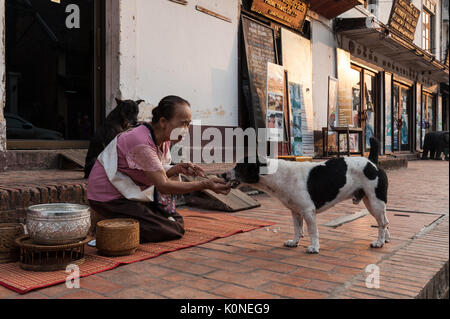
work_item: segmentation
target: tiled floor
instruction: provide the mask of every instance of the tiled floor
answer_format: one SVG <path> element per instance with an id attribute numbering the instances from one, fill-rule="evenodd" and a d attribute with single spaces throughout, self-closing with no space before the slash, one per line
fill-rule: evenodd
<path id="1" fill-rule="evenodd" d="M 290 212 L 280 204 L 277 199 L 262 195 L 255 197 L 263 205 L 259 208 L 237 213 L 239 217 L 275 221 L 276 225 L 160 256 L 153 259 L 129 265 L 82 279 L 80 289 L 68 289 L 63 285 L 47 288 L 21 296 L 0 286 L 0 298 L 199 298 L 296 298 L 414 298 L 448 259 L 449 167 L 448 162 L 418 161 L 409 163 L 409 169 L 388 172 L 390 183 L 388 213 L 392 242 L 381 249 L 372 249 L 368 246 L 378 235 L 374 218 L 369 215 L 336 228 L 323 226 L 326 222 L 364 209 L 363 204 L 355 206 L 349 200 L 318 216 L 321 247 L 320 255 L 306 255 L 309 239 L 307 235 L 296 250 L 283 247 L 283 243 L 292 236 L 293 229 Z M 373 264 L 380 268 L 380 289 L 366 288 L 366 267 Z"/>

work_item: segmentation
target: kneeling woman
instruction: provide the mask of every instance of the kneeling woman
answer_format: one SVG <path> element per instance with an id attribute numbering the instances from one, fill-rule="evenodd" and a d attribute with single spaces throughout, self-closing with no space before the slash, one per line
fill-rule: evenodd
<path id="1" fill-rule="evenodd" d="M 170 145 L 181 140 L 171 141 L 170 137 L 173 130 L 178 129 L 187 131 L 191 121 L 191 113 L 189 103 L 181 98 L 174 96 L 170 96 L 163 99 L 153 111 L 152 123 L 146 123 L 136 128 L 123 133 L 112 142 L 99 157 L 94 166 L 88 182 L 88 198 L 91 208 L 102 218 L 108 219 L 121 218 L 132 218 L 140 222 L 141 243 L 172 240 L 181 238 L 185 233 L 183 218 L 176 212 L 173 196 L 209 189 L 217 193 L 226 194 L 230 193 L 230 185 L 219 179 L 206 180 L 199 182 L 182 182 L 169 180 L 171 177 L 181 173 L 192 176 L 204 176 L 204 172 L 199 166 L 189 163 L 183 163 L 171 167 Z"/>

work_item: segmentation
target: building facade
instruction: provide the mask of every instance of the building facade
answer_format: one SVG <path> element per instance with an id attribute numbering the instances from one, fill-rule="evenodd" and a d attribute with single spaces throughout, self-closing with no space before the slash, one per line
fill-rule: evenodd
<path id="1" fill-rule="evenodd" d="M 229 128 L 270 126 L 278 129 L 280 149 L 283 153 L 307 156 L 322 156 L 326 138 L 329 151 L 333 151 L 338 143 L 345 148 L 346 138 L 337 141 L 332 128 L 349 126 L 361 130 L 362 134 L 352 134 L 350 140 L 352 150 L 366 152 L 370 149 L 368 138 L 375 135 L 383 144 L 383 153 L 413 153 L 421 150 L 425 134 L 430 131 L 449 130 L 448 69 L 448 0 L 401 0 L 385 1 L 369 0 L 321 1 L 279 0 L 268 1 L 234 0 L 106 0 L 98 1 L 70 0 L 52 1 L 0 0 L 0 153 L 20 149 L 85 148 L 91 135 L 115 105 L 114 98 L 145 100 L 141 107 L 140 120 L 149 120 L 153 109 L 165 95 L 180 95 L 191 103 L 193 118 L 202 129 L 217 128 L 223 133 Z M 12 127 L 17 121 L 15 114 L 31 125 L 53 132 L 51 141 L 42 142 L 42 137 L 26 135 L 28 131 L 22 122 L 18 135 L 13 135 Z M 283 89 L 278 92 L 270 91 L 267 61 L 282 67 Z M 303 19 L 297 20 L 303 11 L 303 4 L 308 8 Z"/>

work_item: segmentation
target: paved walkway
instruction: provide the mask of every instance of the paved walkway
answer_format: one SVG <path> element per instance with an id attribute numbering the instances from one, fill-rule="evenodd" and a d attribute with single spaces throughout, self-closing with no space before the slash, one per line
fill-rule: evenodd
<path id="1" fill-rule="evenodd" d="M 364 210 L 364 205 L 353 206 L 351 202 L 342 203 L 318 217 L 321 246 L 321 255 L 306 255 L 309 237 L 304 238 L 299 248 L 291 249 L 283 247 L 283 243 L 292 236 L 293 228 L 289 211 L 275 199 L 262 194 L 256 197 L 262 204 L 262 208 L 236 213 L 237 216 L 277 222 L 275 226 L 229 237 L 199 246 L 171 253 L 146 261 L 120 267 L 111 271 L 81 279 L 81 289 L 69 290 L 63 285 L 47 288 L 21 296 L 0 286 L 0 298 L 217 298 L 413 298 L 419 295 L 423 288 L 448 261 L 449 245 L 448 215 L 449 211 L 449 162 L 418 161 L 409 163 L 409 169 L 388 172 L 390 181 L 388 217 L 390 221 L 391 243 L 378 250 L 369 248 L 369 244 L 377 238 L 376 221 L 369 215 L 336 228 L 327 227 L 323 225 L 337 218 Z M 370 289 L 366 287 L 366 267 L 373 264 L 380 268 L 380 289 Z"/>

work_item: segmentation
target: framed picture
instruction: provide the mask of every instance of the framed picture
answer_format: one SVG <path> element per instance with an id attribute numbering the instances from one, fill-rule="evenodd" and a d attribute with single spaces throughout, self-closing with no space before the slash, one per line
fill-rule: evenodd
<path id="1" fill-rule="evenodd" d="M 338 117 L 338 112 L 337 108 L 338 104 L 338 81 L 337 79 L 330 76 L 329 75 L 328 97 L 328 121 L 327 125 L 329 130 L 333 130 L 337 125 Z"/>
<path id="2" fill-rule="evenodd" d="M 279 142 L 283 142 L 284 138 L 284 112 L 285 90 L 285 78 L 284 67 L 279 65 L 268 62 L 267 67 L 267 117 L 266 121 L 268 130 L 269 141 Z"/>

